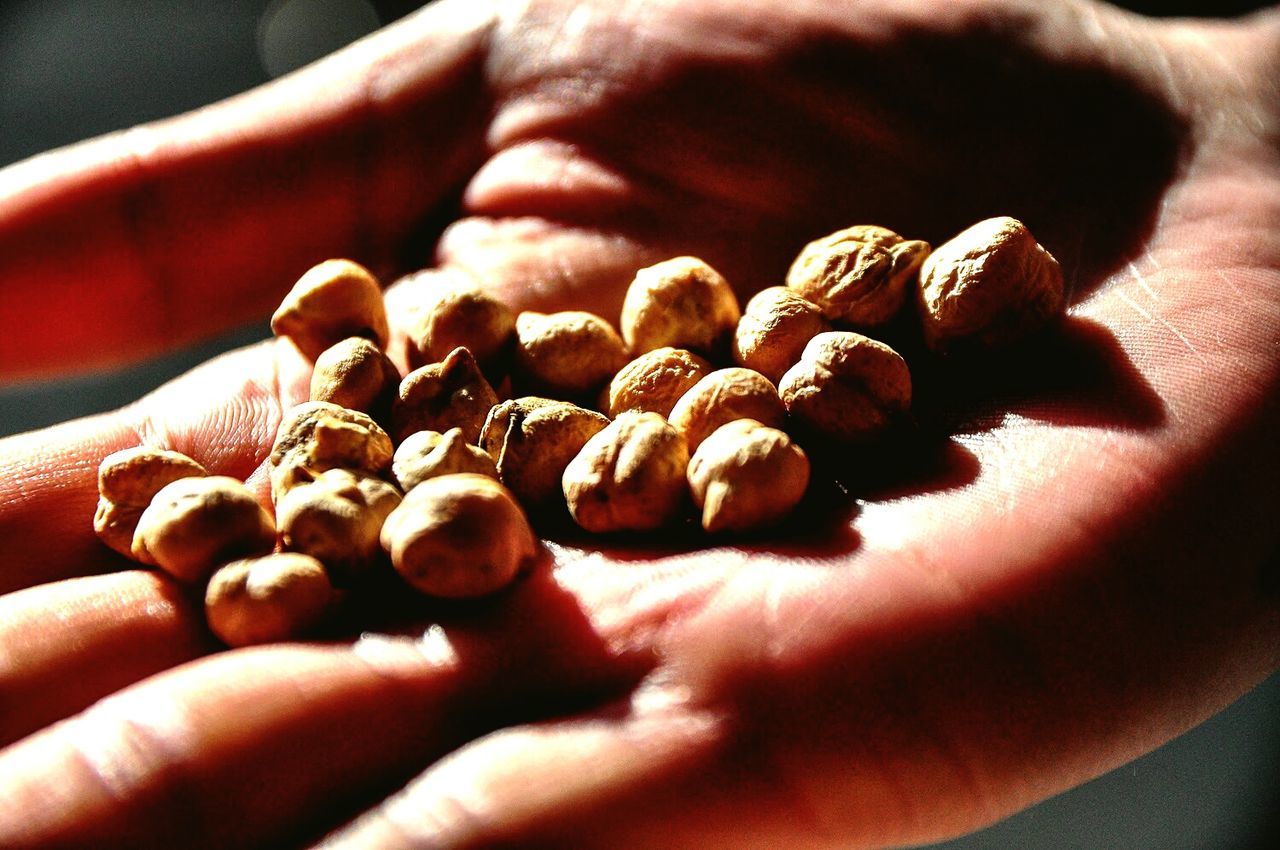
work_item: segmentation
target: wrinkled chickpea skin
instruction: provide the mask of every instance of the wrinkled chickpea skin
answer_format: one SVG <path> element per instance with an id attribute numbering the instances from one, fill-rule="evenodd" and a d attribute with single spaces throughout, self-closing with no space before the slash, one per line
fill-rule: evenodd
<path id="1" fill-rule="evenodd" d="M 780 396 L 792 420 L 808 433 L 839 444 L 864 443 L 883 435 L 909 412 L 912 389 L 910 372 L 903 358 L 886 344 L 857 333 L 836 331 L 818 335 L 809 342 L 800 359 L 783 377 L 779 388 Z"/>
<path id="2" fill-rule="evenodd" d="M 733 360 L 740 366 L 756 370 L 776 384 L 787 369 L 797 362 L 806 343 L 817 334 L 832 330 L 831 324 L 816 305 L 786 287 L 774 286 L 760 291 L 748 301 L 735 331 L 733 343 Z"/>
<path id="3" fill-rule="evenodd" d="M 600 413 L 582 408 L 570 403 L 537 397 L 522 397 L 494 406 L 486 420 L 479 445 L 494 458 L 500 479 L 530 511 L 549 510 L 558 504 L 563 506 L 562 476 L 567 465 L 589 439 L 609 424 L 609 419 Z"/>
<path id="4" fill-rule="evenodd" d="M 623 414 L 589 439 L 578 454 L 567 466 L 562 477 L 563 491 L 572 517 L 583 529 L 598 533 L 652 530 L 671 524 L 681 516 L 687 501 L 686 469 L 689 461 L 689 451 L 681 434 L 656 413 L 632 411 Z"/>
<path id="5" fill-rule="evenodd" d="M 804 495 L 809 481 L 809 464 L 805 453 L 783 432 L 749 419 L 740 419 L 722 426 L 707 438 L 693 455 L 688 468 L 688 481 L 694 502 L 701 511 L 701 523 L 706 532 L 748 532 L 775 524 L 788 516 Z"/>
<path id="6" fill-rule="evenodd" d="M 340 468 L 358 470 L 379 475 L 388 469 L 394 452 L 390 437 L 366 414 L 323 401 L 312 401 L 295 406 L 286 415 L 280 426 L 268 460 L 273 500 L 278 504 L 287 492 L 294 487 L 312 480 L 326 469 Z"/>
<path id="7" fill-rule="evenodd" d="M 731 367 L 710 372 L 692 386 L 674 405 L 668 418 L 672 426 L 684 436 L 690 451 L 694 451 L 708 435 L 724 424 L 737 419 L 753 419 L 773 428 L 783 428 L 786 420 L 786 411 L 774 385 L 760 373 L 740 367 Z"/>
<path id="8" fill-rule="evenodd" d="M 919 310 L 925 341 L 931 350 L 942 353 L 963 349 L 993 349 L 1013 344 L 1037 332 L 1062 313 L 1065 303 L 1063 276 L 1058 262 L 1031 234 L 1021 222 L 1009 217 L 997 217 L 978 222 L 938 248 L 925 263 L 920 277 Z"/>
<path id="9" fill-rule="evenodd" d="M 710 363 L 701 357 L 687 350 L 665 347 L 645 353 L 621 368 L 611 381 L 602 398 L 602 406 L 611 418 L 629 410 L 653 411 L 666 418 L 680 397 L 701 378 L 712 371 Z"/>
<path id="10" fill-rule="evenodd" d="M 917 240 L 907 240 L 890 230 L 874 225 L 859 225 L 838 231 L 811 242 L 803 248 L 788 271 L 787 286 L 819 307 L 828 319 L 863 327 L 879 325 L 889 321 L 902 307 L 930 248 L 927 243 Z"/>

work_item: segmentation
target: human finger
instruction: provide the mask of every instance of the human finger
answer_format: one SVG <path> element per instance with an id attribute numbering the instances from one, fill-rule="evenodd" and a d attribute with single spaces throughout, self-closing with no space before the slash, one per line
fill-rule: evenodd
<path id="1" fill-rule="evenodd" d="M 444 0 L 290 77 L 195 112 L 48 153 L 0 171 L 0 327 L 0 377 L 15 378 L 117 363 L 203 337 L 265 314 L 305 267 L 331 256 L 350 256 L 384 271 L 395 267 L 424 216 L 463 181 L 483 154 L 486 101 L 479 63 L 492 12 L 488 3 Z"/>
<path id="2" fill-rule="evenodd" d="M 402 636 L 370 635 L 351 645 L 281 645 L 226 652 L 151 678 L 0 751 L 0 843 L 7 847 L 90 846 L 277 846 L 325 832 L 420 767 L 472 737 L 518 718 L 525 720 L 588 703 L 629 687 L 651 663 L 643 653 L 617 651 L 602 642 L 570 595 L 564 593 L 545 570 L 537 570 L 511 592 L 474 607 L 451 622 Z"/>
<path id="3" fill-rule="evenodd" d="M 137 681 L 208 652 L 214 646 L 190 597 L 171 581 L 156 573 L 129 571 L 46 584 L 0 597 L 0 689 L 6 709 L 0 716 L 0 747 L 83 709 L 91 703 Z"/>

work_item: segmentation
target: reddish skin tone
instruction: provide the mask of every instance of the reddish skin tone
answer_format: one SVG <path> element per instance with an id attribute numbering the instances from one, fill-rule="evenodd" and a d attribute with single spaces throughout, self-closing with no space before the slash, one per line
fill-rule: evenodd
<path id="1" fill-rule="evenodd" d="M 0 752 L 0 845 L 302 845 L 337 829 L 336 846 L 860 846 L 924 841 L 973 829 L 1135 757 L 1217 711 L 1280 665 L 1280 577 L 1276 568 L 1280 409 L 1280 106 L 1280 14 L 1231 23 L 1151 22 L 1099 6 L 984 0 L 949 3 L 684 3 L 647 11 L 641 24 L 548 1 L 492 17 L 484 3 L 446 0 L 301 75 L 193 115 L 50 154 L 0 172 L 0 363 L 8 378 L 51 372 L 59 363 L 117 363 L 270 311 L 302 269 L 327 256 L 349 255 L 386 275 L 423 217 L 463 184 L 463 215 L 439 242 L 437 262 L 478 275 L 518 309 L 590 309 L 613 320 L 634 269 L 677 254 L 701 255 L 746 294 L 776 281 L 804 242 L 851 222 L 878 222 L 936 242 L 991 214 L 1017 215 L 1063 261 L 1074 305 L 1058 346 L 1071 366 L 983 408 L 956 403 L 947 414 L 959 471 L 868 502 L 846 525 L 743 548 L 589 556 L 565 546 L 511 591 L 433 631 L 425 653 L 401 644 L 266 647 L 208 656 L 189 639 L 88 683 L 62 707 L 33 697 L 49 678 L 74 677 L 74 653 L 102 653 L 131 628 L 139 641 L 197 632 L 162 580 L 131 570 L 99 586 L 65 580 L 127 566 L 93 540 L 94 471 L 101 456 L 153 434 L 220 474 L 249 475 L 261 464 L 282 408 L 305 393 L 307 369 L 289 343 L 262 345 L 224 357 L 122 411 L 0 441 L 0 590 L 42 586 L 39 596 L 4 597 L 6 635 L 43 634 L 67 599 L 132 599 L 132 618 L 49 633 L 38 652 L 0 666 L 9 732 L 43 729 Z M 119 696 L 61 724 L 55 719 L 113 691 Z M 406 801 L 387 796 L 415 776 Z"/>

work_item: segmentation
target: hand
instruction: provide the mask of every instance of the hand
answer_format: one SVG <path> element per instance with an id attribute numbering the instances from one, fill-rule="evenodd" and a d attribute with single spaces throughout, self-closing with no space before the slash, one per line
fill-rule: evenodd
<path id="1" fill-rule="evenodd" d="M 420 603 L 414 621 L 356 641 L 214 652 L 190 592 L 112 557 L 91 535 L 95 467 L 105 453 L 148 438 L 255 483 L 282 410 L 304 397 L 307 366 L 287 342 L 269 342 L 218 358 L 122 411 L 0 441 L 0 531 L 8 556 L 0 576 L 1 741 L 0 845 L 279 846 L 330 838 L 330 846 L 871 846 L 925 841 L 973 829 L 1142 753 L 1221 708 L 1280 664 L 1280 583 L 1276 563 L 1280 262 L 1276 12 L 1236 24 L 1156 23 L 1083 2 L 616 4 L 533 3 L 523 10 L 446 0 L 301 74 L 198 113 L 37 158 L 0 173 L 0 363 L 12 376 L 139 355 L 269 311 L 301 269 L 328 256 L 354 256 L 389 274 L 427 260 L 477 276 L 517 306 L 580 306 L 613 315 L 635 268 L 680 253 L 702 255 L 746 292 L 776 282 L 803 241 L 852 222 L 878 222 L 936 243 L 987 214 L 1015 214 L 1063 261 L 1074 298 L 1068 323 L 1029 364 L 990 364 L 982 376 L 919 374 L 920 419 L 942 448 L 908 468 L 906 489 L 848 469 L 853 495 L 775 541 L 678 551 L 553 542 L 547 563 L 507 593 L 459 611 Z M 387 294 L 392 307 L 406 305 L 426 277 Z"/>

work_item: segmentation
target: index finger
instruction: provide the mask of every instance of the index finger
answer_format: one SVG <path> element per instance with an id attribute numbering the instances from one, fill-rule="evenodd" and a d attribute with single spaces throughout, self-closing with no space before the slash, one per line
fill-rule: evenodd
<path id="1" fill-rule="evenodd" d="M 265 314 L 297 276 L 297 270 L 331 256 L 350 256 L 383 270 L 391 270 L 425 214 L 470 174 L 482 156 L 487 103 L 479 64 L 491 15 L 488 5 L 445 0 L 294 75 L 198 111 L 44 154 L 0 171 L 0 328 L 0 378 L 30 377 L 64 368 L 108 365 L 175 346 Z"/>

